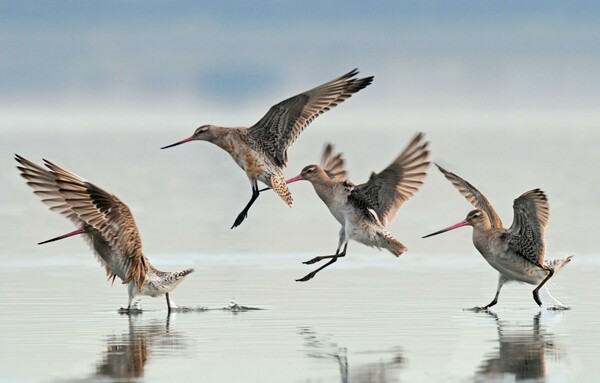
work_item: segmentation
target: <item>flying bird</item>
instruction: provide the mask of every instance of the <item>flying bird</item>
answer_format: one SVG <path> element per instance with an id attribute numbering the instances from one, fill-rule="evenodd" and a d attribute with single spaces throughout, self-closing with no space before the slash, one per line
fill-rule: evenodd
<path id="1" fill-rule="evenodd" d="M 339 242 L 335 254 L 315 257 L 303 264 L 312 264 L 328 258 L 329 262 L 298 280 L 303 282 L 311 279 L 321 270 L 336 262 L 338 258 L 346 255 L 348 243 L 351 239 L 369 246 L 386 249 L 396 256 L 403 254 L 408 249 L 388 232 L 386 225 L 393 220 L 402 204 L 418 191 L 422 184 L 429 164 L 427 160 L 429 155 L 428 142 L 423 141 L 423 133 L 418 133 L 397 158 L 385 169 L 379 173 L 373 172 L 366 183 L 356 185 L 347 179 L 340 156 L 333 156 L 331 145 L 326 146 L 321 165 L 307 165 L 299 175 L 287 180 L 287 184 L 305 179 L 311 183 L 320 199 L 325 203 L 336 220 L 342 225 L 339 234 Z"/>
<path id="2" fill-rule="evenodd" d="M 259 190 L 258 181 L 260 181 L 276 192 L 289 207 L 292 203 L 292 196 L 286 184 L 283 172 L 288 160 L 287 151 L 301 133 L 315 118 L 334 107 L 370 84 L 374 77 L 355 78 L 359 71 L 355 69 L 342 76 L 285 100 L 273 106 L 269 110 L 257 123 L 250 127 L 227 128 L 214 125 L 204 125 L 197 128 L 192 136 L 173 144 L 162 147 L 164 149 L 195 140 L 208 141 L 228 152 L 236 163 L 245 171 L 253 189 L 251 199 L 233 223 L 232 228 L 239 226 L 247 216 L 249 209 L 264 189 Z"/>
<path id="3" fill-rule="evenodd" d="M 542 303 L 539 297 L 539 290 L 551 277 L 571 260 L 572 256 L 550 261 L 545 259 L 544 231 L 549 219 L 549 204 L 545 193 L 539 189 L 533 189 L 522 194 L 513 202 L 514 218 L 511 227 L 504 229 L 500 218 L 485 196 L 470 183 L 436 164 L 438 168 L 444 175 L 476 209 L 468 213 L 466 219 L 454 225 L 423 237 L 425 238 L 464 226 L 473 226 L 473 244 L 489 264 L 499 272 L 497 289 L 494 299 L 488 304 L 482 307 L 476 307 L 472 310 L 485 310 L 497 304 L 501 288 L 506 282 L 513 281 L 523 282 L 537 286 L 533 291 L 533 299 L 542 308 Z M 569 308 L 564 305 L 558 305 L 554 308 Z"/>
<path id="4" fill-rule="evenodd" d="M 78 230 L 38 243 L 43 244 L 81 234 L 91 246 L 98 260 L 105 269 L 109 280 L 113 282 L 117 276 L 127 285 L 129 298 L 127 311 L 131 310 L 132 301 L 137 294 L 157 297 L 165 294 L 168 312 L 176 307 L 169 297 L 169 292 L 176 288 L 193 269 L 187 269 L 176 272 L 161 271 L 154 267 L 143 254 L 141 239 L 133 217 L 128 207 L 115 196 L 86 180 L 44 159 L 44 168 L 18 155 L 15 155 L 18 170 L 27 183 L 50 209 L 63 215 L 75 224 Z"/>

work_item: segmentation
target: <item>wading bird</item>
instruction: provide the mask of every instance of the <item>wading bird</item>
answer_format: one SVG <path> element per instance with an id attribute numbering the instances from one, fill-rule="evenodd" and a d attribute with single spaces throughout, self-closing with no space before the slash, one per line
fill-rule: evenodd
<path id="1" fill-rule="evenodd" d="M 46 169 L 16 154 L 15 156 L 21 176 L 26 179 L 27 183 L 50 209 L 64 215 L 77 226 L 77 230 L 39 243 L 43 244 L 76 235 L 81 234 L 92 247 L 97 258 L 106 271 L 109 280 L 113 282 L 117 276 L 127 285 L 129 298 L 127 312 L 131 309 L 132 300 L 138 295 L 145 295 L 155 297 L 165 294 L 168 312 L 177 307 L 169 298 L 169 292 L 176 288 L 193 269 L 187 269 L 176 272 L 166 272 L 156 269 L 143 254 L 141 240 L 133 217 L 128 207 L 115 196 L 98 187 L 84 179 L 46 160 L 44 162 Z"/>
<path id="2" fill-rule="evenodd" d="M 292 197 L 286 184 L 283 170 L 287 163 L 287 150 L 302 132 L 315 118 L 339 104 L 370 84 L 374 77 L 354 78 L 359 72 L 355 68 L 347 74 L 276 104 L 252 127 L 227 128 L 213 125 L 205 125 L 198 127 L 190 137 L 160 149 L 165 149 L 191 141 L 198 140 L 211 142 L 229 153 L 233 159 L 246 173 L 252 187 L 251 199 L 236 219 L 231 228 L 239 226 L 247 216 L 249 210 L 261 192 L 257 182 L 260 181 L 272 188 L 290 207 L 292 203 Z"/>
<path id="3" fill-rule="evenodd" d="M 501 288 L 507 281 L 514 281 L 523 282 L 537 286 L 533 291 L 533 297 L 536 303 L 541 307 L 542 303 L 539 297 L 539 290 L 552 276 L 571 260 L 572 256 L 551 261 L 545 260 L 544 231 L 549 219 L 549 206 L 545 193 L 539 189 L 535 189 L 525 192 L 513 202 L 514 216 L 513 223 L 509 229 L 503 228 L 500 218 L 484 195 L 468 182 L 436 164 L 438 168 L 444 175 L 476 209 L 469 212 L 465 220 L 446 228 L 423 237 L 425 238 L 464 226 L 473 226 L 473 244 L 490 265 L 499 272 L 497 289 L 494 299 L 484 307 L 476 307 L 472 310 L 485 310 L 497 304 Z M 555 308 L 565 309 L 569 306 L 558 304 Z"/>
<path id="4" fill-rule="evenodd" d="M 368 246 L 386 249 L 397 257 L 406 251 L 406 247 L 390 234 L 386 228 L 387 223 L 394 219 L 401 205 L 411 197 L 420 188 L 428 166 L 428 142 L 423 142 L 423 134 L 418 133 L 403 151 L 388 167 L 378 174 L 373 172 L 366 183 L 355 185 L 345 178 L 345 172 L 332 172 L 328 167 L 330 162 L 327 148 L 321 165 L 307 165 L 299 175 L 288 180 L 289 184 L 303 179 L 309 181 L 322 201 L 326 204 L 331 213 L 342 226 L 339 233 L 339 243 L 335 254 L 315 257 L 303 264 L 312 264 L 325 259 L 331 259 L 327 263 L 296 281 L 309 281 L 320 271 L 345 256 L 349 240 L 352 239 Z"/>

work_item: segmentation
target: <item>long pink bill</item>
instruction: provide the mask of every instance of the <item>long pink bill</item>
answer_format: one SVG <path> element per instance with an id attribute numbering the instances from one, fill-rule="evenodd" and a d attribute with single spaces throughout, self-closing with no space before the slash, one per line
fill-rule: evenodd
<path id="1" fill-rule="evenodd" d="M 176 146 L 193 140 L 194 139 L 193 136 L 192 136 L 177 142 L 170 145 L 165 146 L 160 148 L 160 149 L 164 149 Z"/>
<path id="2" fill-rule="evenodd" d="M 287 180 L 286 179 L 286 184 L 287 184 L 291 183 L 296 182 L 304 179 L 300 176 L 302 175 L 297 175 L 299 176 L 296 176 Z"/>
<path id="3" fill-rule="evenodd" d="M 466 219 L 456 224 L 446 228 L 427 235 L 422 237 L 423 238 L 425 238 L 440 234 L 457 228 L 469 225 L 469 224 Z"/>
<path id="4" fill-rule="evenodd" d="M 299 175 L 297 176 L 296 176 L 287 180 L 286 179 L 286 184 L 292 183 L 298 181 L 303 180 L 303 178 Z M 261 189 L 260 188 L 259 192 L 263 192 L 264 191 L 272 189 L 269 187 Z"/>
<path id="5" fill-rule="evenodd" d="M 85 233 L 84 229 L 79 229 L 74 231 L 57 237 L 38 243 L 38 245 L 40 245 L 55 241 L 59 240 L 76 235 Z"/>

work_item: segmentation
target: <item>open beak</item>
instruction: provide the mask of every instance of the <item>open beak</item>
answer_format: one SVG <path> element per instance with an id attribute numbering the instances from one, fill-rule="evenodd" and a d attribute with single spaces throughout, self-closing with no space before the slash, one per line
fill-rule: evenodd
<path id="1" fill-rule="evenodd" d="M 464 220 L 456 224 L 446 228 L 427 235 L 422 237 L 423 238 L 425 238 L 440 234 L 457 228 L 469 225 L 468 221 L 466 220 Z"/>
<path id="2" fill-rule="evenodd" d="M 176 146 L 193 140 L 194 139 L 193 136 L 192 136 L 185 139 L 167 146 L 161 147 L 161 149 L 164 149 Z"/>
<path id="3" fill-rule="evenodd" d="M 302 180 L 304 179 L 300 176 L 302 175 L 297 175 L 299 176 L 296 176 L 287 180 L 286 179 L 286 184 L 292 183 L 298 181 Z"/>

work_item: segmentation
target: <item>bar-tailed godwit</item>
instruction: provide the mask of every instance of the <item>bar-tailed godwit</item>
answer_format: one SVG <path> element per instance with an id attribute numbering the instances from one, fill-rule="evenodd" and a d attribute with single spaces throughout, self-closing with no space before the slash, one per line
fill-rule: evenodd
<path id="1" fill-rule="evenodd" d="M 80 177 L 46 160 L 44 162 L 46 169 L 18 155 L 15 155 L 21 176 L 26 179 L 27 183 L 50 209 L 64 215 L 79 228 L 75 231 L 38 243 L 42 244 L 81 234 L 91 246 L 99 262 L 105 269 L 109 280 L 114 281 L 117 276 L 127 285 L 129 298 L 127 312 L 131 309 L 132 300 L 138 295 L 145 295 L 155 297 L 165 294 L 168 311 L 176 307 L 169 297 L 169 292 L 176 288 L 193 269 L 187 269 L 176 272 L 166 272 L 156 269 L 143 254 L 141 240 L 133 217 L 128 207 L 115 196 Z"/>
<path id="2" fill-rule="evenodd" d="M 501 288 L 507 281 L 514 281 L 523 282 L 537 286 L 533 291 L 533 299 L 542 308 L 542 303 L 539 297 L 539 290 L 552 276 L 571 260 L 572 256 L 550 261 L 545 259 L 545 252 L 544 233 L 549 217 L 549 207 L 547 198 L 544 192 L 538 188 L 525 192 L 513 202 L 514 218 L 511 227 L 507 229 L 503 228 L 500 218 L 484 195 L 472 185 L 455 174 L 448 171 L 436 164 L 439 169 L 444 175 L 476 209 L 469 212 L 465 220 L 446 228 L 423 237 L 425 238 L 464 226 L 473 226 L 473 244 L 490 265 L 499 272 L 497 289 L 494 299 L 484 307 L 476 307 L 472 310 L 485 310 L 497 304 Z M 570 308 L 557 302 L 553 309 L 565 309 Z"/>
<path id="3" fill-rule="evenodd" d="M 248 211 L 260 194 L 257 180 L 271 187 L 290 207 L 292 203 L 292 197 L 286 184 L 283 170 L 287 163 L 287 150 L 307 126 L 318 116 L 334 107 L 371 83 L 374 77 L 354 78 L 359 72 L 355 69 L 344 75 L 312 89 L 287 99 L 275 105 L 252 127 L 226 128 L 213 125 L 205 125 L 198 127 L 190 137 L 162 148 L 168 148 L 195 140 L 208 141 L 218 146 L 229 153 L 237 164 L 246 172 L 252 187 L 252 195 L 250 201 L 237 217 L 231 228 L 239 226 L 247 216 Z"/>
<path id="4" fill-rule="evenodd" d="M 387 231 L 386 225 L 394 219 L 401 205 L 411 197 L 420 188 L 428 166 L 428 142 L 423 142 L 423 134 L 418 133 L 403 151 L 388 167 L 378 174 L 373 172 L 366 183 L 355 185 L 345 178 L 345 172 L 340 174 L 339 165 L 333 173 L 329 167 L 332 150 L 327 148 L 321 165 L 307 165 L 299 175 L 288 180 L 288 183 L 304 180 L 309 181 L 322 201 L 326 204 L 332 214 L 342 226 L 339 233 L 339 243 L 335 254 L 315 257 L 303 264 L 312 264 L 328 258 L 328 263 L 296 281 L 309 281 L 320 271 L 345 256 L 349 240 L 352 239 L 368 246 L 386 249 L 396 256 L 401 256 L 407 248 Z"/>

